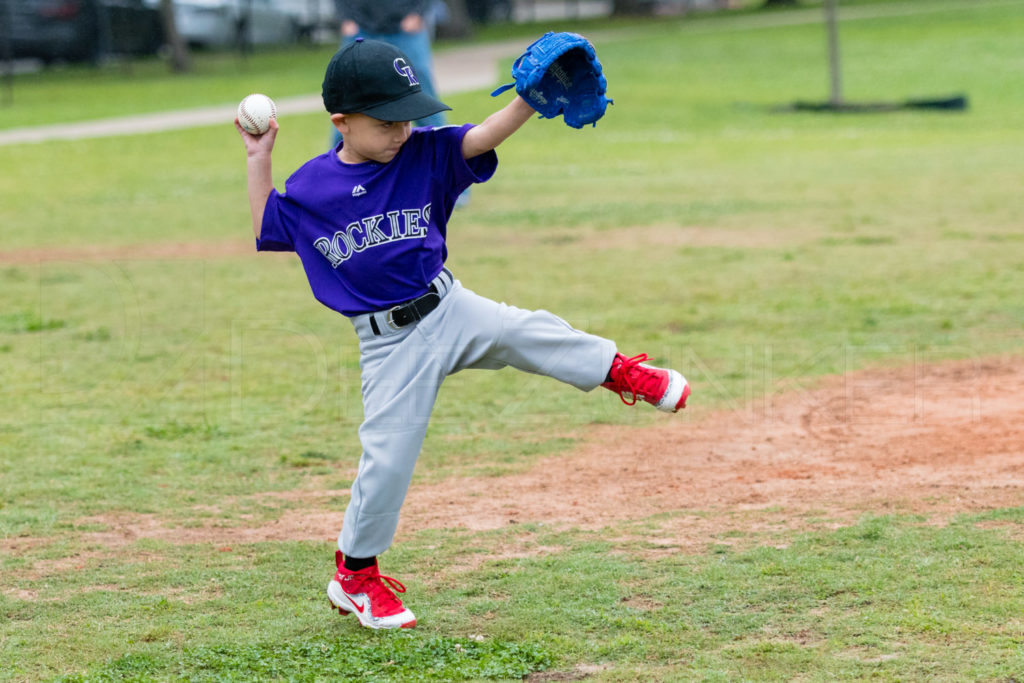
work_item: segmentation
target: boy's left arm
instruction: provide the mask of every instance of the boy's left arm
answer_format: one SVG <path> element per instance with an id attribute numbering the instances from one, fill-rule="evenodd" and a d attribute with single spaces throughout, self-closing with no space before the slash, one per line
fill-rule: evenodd
<path id="1" fill-rule="evenodd" d="M 489 116 L 480 124 L 470 129 L 463 138 L 462 147 L 463 158 L 469 159 L 494 149 L 515 132 L 528 120 L 537 113 L 526 101 L 517 95 L 509 104 Z"/>

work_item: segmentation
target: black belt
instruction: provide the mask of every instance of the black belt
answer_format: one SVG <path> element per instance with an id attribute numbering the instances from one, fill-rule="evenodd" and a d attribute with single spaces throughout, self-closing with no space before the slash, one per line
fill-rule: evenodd
<path id="1" fill-rule="evenodd" d="M 420 320 L 437 308 L 441 301 L 441 296 L 436 285 L 432 283 L 427 293 L 415 299 L 397 305 L 385 311 L 387 323 L 396 328 L 404 327 Z M 380 336 L 381 332 L 376 319 L 376 315 L 371 315 L 369 319 L 371 328 L 374 335 Z"/>

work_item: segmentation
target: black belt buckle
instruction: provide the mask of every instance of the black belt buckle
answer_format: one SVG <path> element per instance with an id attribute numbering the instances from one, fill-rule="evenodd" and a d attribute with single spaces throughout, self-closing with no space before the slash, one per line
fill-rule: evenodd
<path id="1" fill-rule="evenodd" d="M 371 314 L 369 320 L 373 335 L 380 335 L 381 331 L 378 326 L 377 315 L 381 316 L 383 320 L 391 329 L 396 330 L 421 320 L 438 306 L 441 300 L 440 290 L 435 283 L 431 283 L 427 293 L 415 299 L 398 304 L 385 311 Z M 444 272 L 451 278 L 450 272 L 445 268 Z"/>
<path id="2" fill-rule="evenodd" d="M 394 329 L 401 328 L 414 321 L 407 316 L 411 309 L 415 314 L 415 310 L 411 304 L 400 304 L 388 309 L 386 316 L 386 321 L 388 325 Z"/>
<path id="3" fill-rule="evenodd" d="M 418 321 L 431 312 L 439 305 L 441 296 L 437 293 L 436 288 L 432 286 L 432 291 L 418 298 L 406 303 L 397 305 L 387 310 L 386 319 L 387 324 L 395 329 L 403 327 Z"/>

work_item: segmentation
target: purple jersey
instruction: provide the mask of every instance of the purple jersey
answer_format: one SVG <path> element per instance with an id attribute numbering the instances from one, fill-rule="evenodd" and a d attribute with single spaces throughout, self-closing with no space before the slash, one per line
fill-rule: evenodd
<path id="1" fill-rule="evenodd" d="M 359 164 L 344 164 L 333 150 L 308 161 L 287 180 L 285 194 L 272 191 L 266 205 L 257 249 L 263 251 L 295 251 L 301 260 L 315 297 L 324 305 L 347 316 L 381 310 L 424 294 L 431 280 L 439 274 L 446 259 L 446 227 L 457 198 L 471 183 L 488 181 L 497 167 L 497 156 L 493 150 L 466 161 L 461 154 L 462 139 L 472 124 L 414 130 L 395 158 L 385 164 L 370 161 Z"/>

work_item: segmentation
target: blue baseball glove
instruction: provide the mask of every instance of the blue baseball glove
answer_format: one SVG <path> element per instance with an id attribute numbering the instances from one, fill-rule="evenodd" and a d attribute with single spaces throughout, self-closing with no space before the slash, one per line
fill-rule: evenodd
<path id="1" fill-rule="evenodd" d="M 606 97 L 607 82 L 591 42 L 579 34 L 566 32 L 548 32 L 529 46 L 514 63 L 511 71 L 514 83 L 502 86 L 493 92 L 493 97 L 513 87 L 520 96 L 544 118 L 555 118 L 562 115 L 566 124 L 578 129 L 587 124 L 593 124 L 604 115 L 607 105 L 613 102 Z"/>

